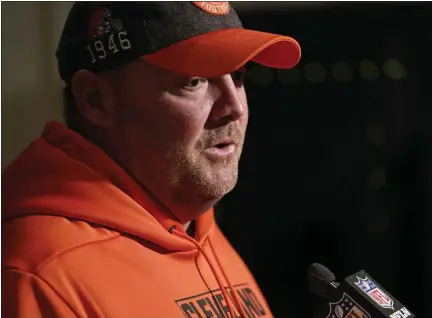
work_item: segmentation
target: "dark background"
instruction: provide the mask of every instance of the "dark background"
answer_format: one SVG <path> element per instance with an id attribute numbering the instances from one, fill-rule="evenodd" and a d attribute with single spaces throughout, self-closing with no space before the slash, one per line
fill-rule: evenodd
<path id="1" fill-rule="evenodd" d="M 240 169 L 240 179 L 237 188 L 223 200 L 217 208 L 219 225 L 252 270 L 276 317 L 310 317 L 312 309 L 310 294 L 307 287 L 306 272 L 310 263 L 319 262 L 330 268 L 340 280 L 362 268 L 419 317 L 432 317 L 432 309 L 427 303 L 431 281 L 428 272 L 432 265 L 431 251 L 432 173 L 432 123 L 430 74 L 432 62 L 431 7 L 420 3 L 328 3 L 327 7 L 254 10 L 238 10 L 245 27 L 292 36 L 302 45 L 303 55 L 298 67 L 289 71 L 277 71 L 253 65 L 246 77 L 250 111 L 250 124 Z"/>

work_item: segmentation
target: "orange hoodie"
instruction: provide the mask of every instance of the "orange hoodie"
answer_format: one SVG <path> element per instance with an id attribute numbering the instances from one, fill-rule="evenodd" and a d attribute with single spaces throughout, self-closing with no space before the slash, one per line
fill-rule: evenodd
<path id="1" fill-rule="evenodd" d="M 6 318 L 95 317 L 131 318 L 206 317 L 272 317 L 270 310 L 251 273 L 216 225 L 212 210 L 196 219 L 196 231 L 194 239 L 187 235 L 180 224 L 163 211 L 135 181 L 100 149 L 60 123 L 49 122 L 41 135 L 3 172 L 2 189 L 2 313 Z"/>

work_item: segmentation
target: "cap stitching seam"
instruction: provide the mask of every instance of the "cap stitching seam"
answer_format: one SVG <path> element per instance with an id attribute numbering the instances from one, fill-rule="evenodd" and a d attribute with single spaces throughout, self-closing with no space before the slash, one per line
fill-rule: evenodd
<path id="1" fill-rule="evenodd" d="M 148 31 L 147 25 L 149 24 L 147 22 L 144 18 L 143 23 L 143 24 L 145 31 L 145 32 L 149 41 L 149 42 L 151 45 L 154 51 L 155 49 L 156 51 L 156 48 Z"/>

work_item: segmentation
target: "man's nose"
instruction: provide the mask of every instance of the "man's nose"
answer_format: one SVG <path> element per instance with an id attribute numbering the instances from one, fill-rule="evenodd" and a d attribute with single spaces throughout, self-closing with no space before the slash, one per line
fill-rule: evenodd
<path id="1" fill-rule="evenodd" d="M 243 86 L 236 86 L 231 76 L 232 75 L 224 75 L 219 78 L 214 80 L 215 90 L 215 100 L 212 109 L 211 117 L 215 121 L 224 124 L 241 119 L 247 113 L 247 103 Z"/>

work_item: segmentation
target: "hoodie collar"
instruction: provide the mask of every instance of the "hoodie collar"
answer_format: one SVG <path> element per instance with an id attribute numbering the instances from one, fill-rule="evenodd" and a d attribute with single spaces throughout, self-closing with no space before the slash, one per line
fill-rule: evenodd
<path id="1" fill-rule="evenodd" d="M 164 245 L 170 249 L 186 249 L 195 248 L 190 243 L 167 232 L 174 224 L 177 230 L 184 232 L 183 228 L 165 208 L 161 205 L 124 170 L 101 149 L 61 123 L 50 121 L 45 127 L 41 137 L 32 143 L 3 173 L 3 186 L 8 195 L 4 206 L 7 212 L 3 219 L 19 217 L 30 213 L 35 214 L 49 213 L 71 217 L 107 226 Z M 199 242 L 205 239 L 214 226 L 214 211 L 211 209 L 196 219 L 196 238 Z M 17 180 L 25 180 L 25 185 L 21 187 Z"/>

